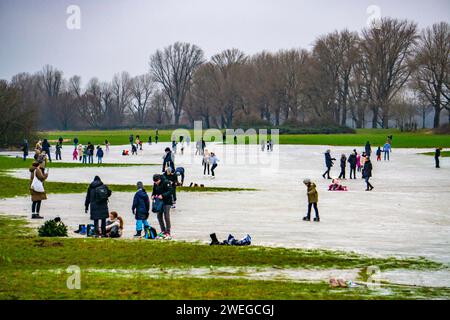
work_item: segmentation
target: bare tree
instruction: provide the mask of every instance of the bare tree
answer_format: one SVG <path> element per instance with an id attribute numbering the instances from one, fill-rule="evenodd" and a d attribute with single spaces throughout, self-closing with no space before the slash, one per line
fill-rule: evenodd
<path id="1" fill-rule="evenodd" d="M 363 30 L 362 52 L 364 56 L 364 60 L 367 64 L 369 81 L 371 85 L 371 97 L 370 106 L 373 113 L 372 126 L 375 129 L 378 125 L 378 121 L 381 120 L 381 126 L 387 129 L 389 118 L 389 107 L 392 100 L 403 87 L 408 80 L 411 73 L 409 61 L 413 54 L 415 45 L 417 38 L 417 24 L 404 20 L 400 20 L 388 18 L 383 18 L 378 26 L 374 26 L 368 29 Z"/>
<path id="2" fill-rule="evenodd" d="M 132 114 L 135 121 L 140 125 L 144 125 L 148 119 L 150 107 L 151 107 L 151 96 L 153 92 L 154 88 L 154 84 L 150 75 L 149 74 L 145 74 L 136 77 L 132 79 L 131 84 L 131 102 L 129 108 Z"/>
<path id="3" fill-rule="evenodd" d="M 154 80 L 162 85 L 163 89 L 170 101 L 174 111 L 175 124 L 178 125 L 183 108 L 185 100 L 191 81 L 193 73 L 198 66 L 203 63 L 203 51 L 197 46 L 186 43 L 177 42 L 167 47 L 163 51 L 159 50 L 150 57 L 150 70 Z"/>
<path id="4" fill-rule="evenodd" d="M 420 93 L 434 108 L 434 129 L 440 125 L 440 113 L 445 108 L 450 109 L 450 25 L 444 21 L 423 31 L 421 36 L 417 54 L 415 60 L 415 64 L 416 68 L 414 74 L 413 81 L 413 85 Z"/>
<path id="5" fill-rule="evenodd" d="M 114 127 L 122 124 L 124 118 L 125 112 L 130 106 L 132 82 L 130 76 L 127 72 L 123 72 L 120 74 L 115 74 L 112 80 L 111 84 L 108 88 L 104 87 L 103 90 L 106 94 L 109 89 L 115 104 L 106 106 L 112 111 L 107 113 L 107 126 Z"/>

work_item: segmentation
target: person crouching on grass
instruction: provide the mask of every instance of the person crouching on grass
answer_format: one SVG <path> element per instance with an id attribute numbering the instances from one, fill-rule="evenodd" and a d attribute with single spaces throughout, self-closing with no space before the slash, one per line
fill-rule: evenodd
<path id="1" fill-rule="evenodd" d="M 106 236 L 112 238 L 118 238 L 122 236 L 123 232 L 123 225 L 124 225 L 122 217 L 119 216 L 117 212 L 114 211 L 109 213 L 109 218 L 106 223 Z"/>
<path id="2" fill-rule="evenodd" d="M 308 210 L 307 214 L 308 215 L 303 218 L 304 221 L 310 221 L 311 208 L 314 207 L 316 217 L 314 219 L 315 222 L 320 222 L 320 219 L 317 205 L 318 201 L 318 192 L 317 192 L 315 183 L 311 182 L 311 180 L 310 179 L 306 179 L 302 181 L 306 185 L 307 189 L 308 203 Z"/>
<path id="3" fill-rule="evenodd" d="M 133 237 L 137 238 L 141 237 L 142 230 L 144 225 L 144 228 L 149 228 L 150 226 L 147 220 L 149 216 L 150 204 L 149 198 L 147 193 L 143 186 L 143 183 L 139 181 L 137 184 L 137 191 L 135 195 L 133 200 L 132 211 L 135 216 L 136 222 L 136 233 Z"/>

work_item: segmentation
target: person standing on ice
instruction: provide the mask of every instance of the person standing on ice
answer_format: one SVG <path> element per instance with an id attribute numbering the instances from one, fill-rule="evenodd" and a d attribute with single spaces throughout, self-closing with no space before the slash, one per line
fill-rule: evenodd
<path id="1" fill-rule="evenodd" d="M 438 148 L 435 150 L 435 154 L 434 156 L 435 160 L 435 164 L 436 168 L 440 168 L 440 161 L 439 159 L 441 155 L 441 152 L 442 148 Z"/>
<path id="2" fill-rule="evenodd" d="M 209 158 L 209 161 L 212 166 L 211 168 L 211 172 L 212 178 L 215 178 L 215 173 L 214 171 L 218 165 L 219 160 L 220 161 L 217 157 L 214 152 L 211 152 L 211 154 Z"/>
<path id="3" fill-rule="evenodd" d="M 330 174 L 331 167 L 333 166 L 333 161 L 337 160 L 336 159 L 331 157 L 330 150 L 328 149 L 325 153 L 325 162 L 327 170 L 325 171 L 323 175 L 322 175 L 324 179 L 331 179 Z"/>
<path id="4" fill-rule="evenodd" d="M 353 176 L 353 178 L 356 179 L 356 175 L 357 157 L 357 153 L 355 149 L 354 152 L 350 155 L 349 156 L 348 161 L 350 165 L 350 179 L 352 179 L 352 174 Z"/>
<path id="5" fill-rule="evenodd" d="M 303 218 L 304 221 L 310 221 L 311 210 L 313 206 L 315 211 L 315 216 L 314 221 L 316 222 L 320 222 L 320 219 L 317 205 L 318 201 L 318 193 L 316 189 L 316 185 L 309 179 L 304 179 L 303 182 L 306 186 L 307 188 L 308 206 L 308 210 L 307 214 L 308 215 Z"/>

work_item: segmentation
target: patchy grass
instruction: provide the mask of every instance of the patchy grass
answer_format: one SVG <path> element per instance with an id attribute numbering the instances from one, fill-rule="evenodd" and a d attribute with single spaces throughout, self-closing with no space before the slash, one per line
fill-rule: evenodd
<path id="1" fill-rule="evenodd" d="M 233 299 L 246 300 L 309 300 L 337 299 L 341 300 L 370 299 L 447 299 L 450 295 L 450 289 L 388 286 L 384 286 L 380 289 L 371 289 L 367 288 L 349 289 L 342 288 L 332 289 L 325 283 L 302 283 L 275 281 L 257 281 L 226 279 L 198 279 L 194 278 L 176 279 L 146 279 L 140 276 L 134 276 L 125 278 L 115 276 L 114 273 L 109 274 L 90 274 L 81 272 L 81 290 L 68 289 L 66 283 L 70 273 L 46 273 L 36 276 L 31 272 L 24 272 L 20 270 L 8 270 L 0 272 L 0 299 L 38 299 L 42 300 L 55 299 L 105 299 L 109 300 L 130 299 L 145 299 L 160 300 L 164 299 L 183 300 Z"/>
<path id="2" fill-rule="evenodd" d="M 28 179 L 21 179 L 8 175 L 7 170 L 20 169 L 27 169 L 31 166 L 32 160 L 24 161 L 19 158 L 15 158 L 0 156 L 0 198 L 6 198 L 29 195 L 29 189 L 30 183 Z M 50 194 L 59 194 L 82 193 L 87 192 L 88 184 L 80 183 L 54 182 L 49 181 L 45 183 L 46 192 Z M 178 187 L 176 191 L 187 192 L 225 192 L 248 191 L 256 191 L 256 189 L 242 188 L 210 187 L 200 188 L 202 187 Z M 113 192 L 136 192 L 136 185 L 118 185 L 110 184 L 109 186 Z M 53 162 L 49 167 L 62 168 L 74 168 L 82 167 L 78 164 L 64 163 L 57 163 Z M 109 165 L 105 164 L 102 166 L 125 166 L 123 165 Z M 146 188 L 151 191 L 151 187 Z"/>
<path id="3" fill-rule="evenodd" d="M 450 157 L 450 151 L 442 151 L 441 153 L 441 157 Z M 434 156 L 435 154 L 435 152 L 429 152 L 427 153 L 421 153 L 419 154 L 430 156 Z"/>
<path id="4" fill-rule="evenodd" d="M 374 290 L 364 287 L 355 289 L 329 288 L 328 284 L 322 282 L 308 283 L 301 282 L 212 278 L 207 279 L 191 278 L 169 278 L 151 279 L 139 274 L 119 275 L 113 272 L 88 272 L 88 268 L 111 269 L 118 268 L 133 269 L 144 268 L 232 266 L 266 266 L 282 268 L 290 267 L 323 269 L 332 268 L 348 268 L 363 267 L 375 264 L 383 269 L 392 268 L 424 268 L 431 269 L 442 268 L 440 264 L 422 259 L 375 259 L 351 253 L 329 251 L 255 247 L 210 246 L 189 243 L 142 240 L 96 239 L 39 238 L 25 226 L 25 220 L 0 215 L 0 299 L 414 299 L 449 298 L 450 289 L 395 286 L 383 285 L 381 289 Z M 75 265 L 81 267 L 81 290 L 71 290 L 66 287 L 67 279 L 72 274 L 64 272 L 69 265 Z M 55 268 L 63 271 L 55 272 Z"/>
<path id="5" fill-rule="evenodd" d="M 423 148 L 450 147 L 450 135 L 441 135 L 433 134 L 431 130 L 422 130 L 415 132 L 401 132 L 397 129 L 357 129 L 355 134 L 312 134 L 280 135 L 280 144 L 309 145 L 322 145 L 362 147 L 365 145 L 366 141 L 370 141 L 373 147 L 381 146 L 385 143 L 387 135 L 393 135 L 393 148 Z M 85 144 L 90 141 L 96 144 L 103 144 L 105 139 L 109 140 L 112 145 L 125 145 L 129 143 L 128 137 L 132 132 L 135 136 L 139 134 L 145 143 L 148 139 L 148 135 L 152 135 L 154 142 L 154 130 L 138 130 L 131 129 L 127 130 L 83 131 L 73 132 L 75 131 L 58 131 L 44 132 L 40 133 L 40 137 L 56 140 L 61 136 L 65 139 L 71 140 L 77 135 L 81 143 Z M 159 130 L 160 142 L 170 142 L 172 130 Z M 193 142 L 193 130 L 189 130 L 191 137 Z"/>

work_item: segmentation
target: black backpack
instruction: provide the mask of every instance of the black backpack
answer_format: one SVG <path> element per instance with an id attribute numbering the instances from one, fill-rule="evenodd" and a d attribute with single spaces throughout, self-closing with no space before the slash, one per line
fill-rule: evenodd
<path id="1" fill-rule="evenodd" d="M 103 185 L 100 186 L 94 189 L 94 197 L 96 203 L 108 200 L 109 196 L 109 190 L 107 186 L 103 184 Z"/>

